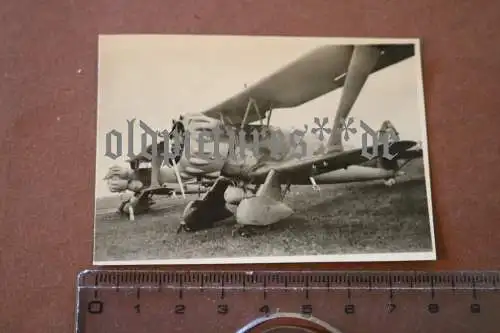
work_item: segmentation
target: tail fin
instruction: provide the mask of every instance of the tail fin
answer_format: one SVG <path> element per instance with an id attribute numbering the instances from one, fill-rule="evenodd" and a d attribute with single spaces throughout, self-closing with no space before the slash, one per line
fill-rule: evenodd
<path id="1" fill-rule="evenodd" d="M 344 124 L 342 122 L 347 121 L 347 118 L 356 100 L 366 81 L 378 62 L 381 52 L 379 48 L 375 46 L 365 45 L 354 46 L 349 66 L 346 74 L 343 91 L 337 111 L 335 116 L 331 135 L 328 142 L 327 147 L 328 152 L 339 151 L 343 151 L 342 140 L 342 133 L 348 123 Z"/>
<path id="2" fill-rule="evenodd" d="M 397 130 L 393 124 L 389 120 L 385 120 L 382 124 L 379 131 L 379 137 L 387 136 L 389 143 L 396 141 L 399 141 L 399 134 Z M 378 167 L 387 170 L 391 170 L 397 172 L 400 168 L 399 163 L 397 158 L 391 159 L 384 158 L 383 156 L 379 156 L 377 161 Z"/>

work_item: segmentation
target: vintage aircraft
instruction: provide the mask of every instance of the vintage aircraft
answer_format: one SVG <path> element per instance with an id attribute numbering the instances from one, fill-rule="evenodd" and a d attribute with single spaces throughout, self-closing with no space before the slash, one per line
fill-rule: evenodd
<path id="1" fill-rule="evenodd" d="M 413 56 L 415 52 L 413 44 L 393 44 L 389 45 L 328 45 L 316 49 L 222 103 L 201 113 L 183 115 L 173 126 L 169 134 L 176 133 L 181 142 L 192 142 L 192 133 L 203 132 L 217 132 L 212 141 L 214 152 L 192 150 L 188 153 L 180 146 L 173 158 L 164 158 L 181 185 L 183 175 L 191 178 L 212 177 L 217 179 L 203 198 L 189 202 L 185 209 L 179 230 L 194 231 L 211 227 L 217 222 L 233 215 L 227 204 L 236 206 L 235 213 L 239 234 L 246 234 L 246 226 L 271 225 L 293 214 L 293 210 L 282 202 L 291 185 L 313 184 L 316 189 L 319 185 L 350 181 L 385 179 L 390 186 L 400 174 L 400 160 L 410 160 L 422 156 L 422 149 L 416 149 L 417 142 L 400 140 L 394 127 L 388 121 L 381 128 L 395 133 L 397 140 L 388 143 L 389 136 L 379 133 L 379 143 L 369 147 L 348 150 L 344 149 L 341 138 L 341 124 L 346 118 L 370 74 Z M 300 148 L 295 144 L 297 130 L 286 130 L 269 124 L 273 110 L 298 106 L 341 87 L 344 88 L 335 117 L 331 135 L 325 144 L 311 133 L 303 133 Z M 160 142 L 152 155 L 152 179 L 162 176 L 157 166 L 166 149 Z M 258 133 L 259 150 L 247 156 L 245 147 L 254 143 L 255 137 L 250 133 Z M 230 137 L 233 129 L 249 135 Z M 223 158 L 214 158 L 215 149 Z M 297 157 L 297 151 L 305 147 L 305 151 Z M 239 147 L 241 159 L 235 155 Z"/>

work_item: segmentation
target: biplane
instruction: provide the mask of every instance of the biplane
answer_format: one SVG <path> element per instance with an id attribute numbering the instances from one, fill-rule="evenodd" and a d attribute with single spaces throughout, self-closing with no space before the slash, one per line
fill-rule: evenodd
<path id="1" fill-rule="evenodd" d="M 212 227 L 214 223 L 234 215 L 236 219 L 236 230 L 241 235 L 248 235 L 252 226 L 269 226 L 293 214 L 293 210 L 282 201 L 292 185 L 310 184 L 318 191 L 320 184 L 327 184 L 382 179 L 389 185 L 394 184 L 404 165 L 415 158 L 422 157 L 422 149 L 416 141 L 400 140 L 396 128 L 388 121 L 383 123 L 379 132 L 379 141 L 368 147 L 346 150 L 342 143 L 342 122 L 346 119 L 366 81 L 371 74 L 416 55 L 414 44 L 374 45 L 330 45 L 319 47 L 225 101 L 203 112 L 184 115 L 174 122 L 169 138 L 175 132 L 182 142 L 192 141 L 192 133 L 201 132 L 218 132 L 216 145 L 213 137 L 214 147 L 223 158 L 214 158 L 213 153 L 193 150 L 187 155 L 180 146 L 173 158 L 160 158 L 161 154 L 171 148 L 163 142 L 158 143 L 151 157 L 152 163 L 151 176 L 155 185 L 167 170 L 181 185 L 184 179 L 200 179 L 205 177 L 215 181 L 203 197 L 189 202 L 185 208 L 178 230 L 194 231 Z M 298 157 L 295 139 L 296 130 L 284 129 L 270 124 L 273 111 L 296 107 L 339 88 L 343 88 L 339 104 L 334 114 L 331 134 L 326 143 L 320 141 L 311 133 L 303 133 L 301 142 L 307 150 Z M 258 133 L 259 150 L 247 156 L 241 147 L 255 143 L 255 137 L 249 133 Z M 232 130 L 249 134 L 239 137 L 237 145 L 230 139 Z M 159 160 L 165 160 L 168 168 L 159 168 Z M 396 140 L 388 141 L 390 132 Z M 234 152 L 240 148 L 240 159 Z M 188 134 L 191 138 L 185 141 Z"/>

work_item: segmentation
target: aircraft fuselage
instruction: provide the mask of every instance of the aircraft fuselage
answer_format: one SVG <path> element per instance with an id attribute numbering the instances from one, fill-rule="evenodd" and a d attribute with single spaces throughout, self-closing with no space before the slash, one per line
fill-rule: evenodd
<path id="1" fill-rule="evenodd" d="M 270 168 L 275 164 L 291 163 L 305 159 L 310 159 L 325 152 L 328 137 L 324 137 L 322 141 L 315 135 L 303 129 L 286 129 L 256 124 L 247 125 L 243 129 L 232 126 L 224 125 L 222 121 L 199 114 L 183 117 L 184 128 L 188 134 L 183 137 L 185 144 L 177 163 L 181 177 L 185 180 L 203 176 L 216 179 L 225 162 L 229 160 L 245 168 L 249 168 L 259 163 L 264 163 Z M 396 176 L 394 171 L 376 167 L 357 165 L 343 169 L 326 172 L 312 176 L 318 184 L 327 184 L 385 179 Z M 176 177 L 172 167 L 163 167 L 160 171 L 160 180 L 166 182 L 176 182 Z M 292 184 L 298 185 L 309 184 L 311 175 L 303 174 L 293 178 Z"/>

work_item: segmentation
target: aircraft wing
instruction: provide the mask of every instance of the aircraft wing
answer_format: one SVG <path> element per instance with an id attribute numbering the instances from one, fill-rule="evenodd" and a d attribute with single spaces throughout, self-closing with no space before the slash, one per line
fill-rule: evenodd
<path id="1" fill-rule="evenodd" d="M 312 176 L 345 168 L 351 165 L 358 165 L 370 160 L 362 154 L 362 149 L 355 149 L 342 152 L 327 154 L 306 159 L 291 160 L 284 162 L 266 162 L 261 165 L 257 165 L 253 168 L 247 171 L 245 177 L 255 180 L 263 181 L 271 169 L 277 171 L 282 182 L 297 180 L 305 178 L 307 179 Z M 400 156 L 418 143 L 411 141 L 402 141 L 391 143 L 389 150 L 389 154 L 396 155 L 396 159 L 405 158 Z M 377 148 L 380 157 L 383 153 L 383 147 L 381 143 Z M 371 155 L 374 150 L 374 147 L 368 147 L 367 150 Z"/>
<path id="2" fill-rule="evenodd" d="M 339 62 L 343 54 L 340 50 L 353 45 L 326 45 L 318 48 L 298 59 L 281 69 L 232 97 L 213 107 L 203 112 L 207 116 L 218 119 L 224 118 L 234 125 L 238 125 L 242 123 L 250 97 L 254 99 L 263 118 L 264 112 L 272 108 L 289 108 L 297 106 L 314 99 L 343 86 L 349 64 L 340 67 L 343 69 L 339 72 Z M 391 45 L 378 45 L 382 52 L 379 60 L 372 73 L 392 65 L 413 56 L 415 52 L 413 44 L 393 44 Z M 260 120 L 258 115 L 254 112 L 249 112 L 245 122 L 249 123 Z"/>

